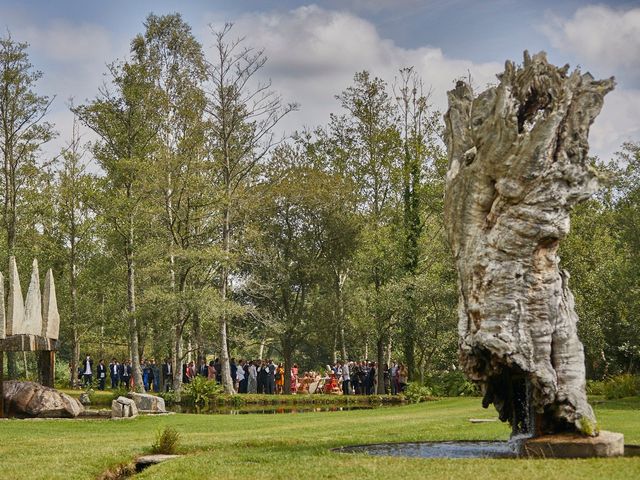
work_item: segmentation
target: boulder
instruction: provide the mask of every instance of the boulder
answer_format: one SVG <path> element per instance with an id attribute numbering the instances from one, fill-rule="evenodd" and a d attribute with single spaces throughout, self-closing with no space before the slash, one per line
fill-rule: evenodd
<path id="1" fill-rule="evenodd" d="M 134 401 L 125 397 L 121 396 L 112 401 L 112 418 L 130 418 L 138 416 L 138 410 Z"/>
<path id="2" fill-rule="evenodd" d="M 142 411 L 164 413 L 166 412 L 164 399 L 158 396 L 147 394 L 135 393 L 131 393 L 130 395 L 138 409 Z"/>
<path id="3" fill-rule="evenodd" d="M 43 386 L 35 382 L 11 381 L 5 381 L 3 385 L 4 393 L 5 408 L 11 413 L 19 416 L 23 416 L 45 418 L 73 418 L 78 416 L 84 411 L 84 407 L 75 399 L 50 387 Z"/>
<path id="4" fill-rule="evenodd" d="M 79 400 L 82 405 L 87 406 L 91 404 L 90 396 L 87 392 L 83 393 L 79 396 Z"/>

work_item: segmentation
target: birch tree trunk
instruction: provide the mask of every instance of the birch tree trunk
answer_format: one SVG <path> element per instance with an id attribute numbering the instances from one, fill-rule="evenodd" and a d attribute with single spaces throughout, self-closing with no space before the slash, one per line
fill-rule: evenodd
<path id="1" fill-rule="evenodd" d="M 558 246 L 569 230 L 569 211 L 573 205 L 590 197 L 598 188 L 598 176 L 587 158 L 589 127 L 601 109 L 604 95 L 613 89 L 614 79 L 595 81 L 590 74 L 568 73 L 568 66 L 561 68 L 548 64 L 544 52 L 531 57 L 525 51 L 523 67 L 507 61 L 498 86 L 490 88 L 475 98 L 467 84 L 461 81 L 448 93 L 449 109 L 445 117 L 449 165 L 446 182 L 445 209 L 447 232 L 456 262 L 459 282 L 459 354 L 462 367 L 469 377 L 480 385 L 484 393 L 483 406 L 494 403 L 502 421 L 510 421 L 515 431 L 534 433 L 527 419 L 529 405 L 535 412 L 535 434 L 577 430 L 589 435 L 597 435 L 595 417 L 586 397 L 583 347 L 578 338 L 573 296 L 568 287 L 569 274 L 559 268 Z"/>
<path id="2" fill-rule="evenodd" d="M 130 352 L 132 361 L 132 372 L 134 383 L 134 391 L 144 393 L 144 388 L 140 363 L 139 344 L 139 337 L 136 313 L 135 282 L 135 270 L 133 254 L 134 242 L 134 234 L 133 217 L 129 217 L 129 230 L 126 245 L 127 279 L 127 306 L 129 329 Z M 127 195 L 130 197 L 130 188 Z"/>

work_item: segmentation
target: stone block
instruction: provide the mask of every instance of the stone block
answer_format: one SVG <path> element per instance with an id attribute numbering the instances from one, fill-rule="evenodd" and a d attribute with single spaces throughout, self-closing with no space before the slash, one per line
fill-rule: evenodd
<path id="1" fill-rule="evenodd" d="M 164 399 L 161 397 L 149 394 L 131 393 L 130 395 L 139 410 L 144 411 L 163 413 L 166 412 Z"/>
<path id="2" fill-rule="evenodd" d="M 599 435 L 595 437 L 588 437 L 577 434 L 561 434 L 545 435 L 525 440 L 522 446 L 522 455 L 537 458 L 582 458 L 605 457 L 614 457 L 623 456 L 625 448 L 624 443 L 624 436 L 620 433 L 601 431 Z"/>
<path id="3" fill-rule="evenodd" d="M 138 415 L 138 410 L 136 406 L 134 401 L 128 398 L 120 396 L 115 400 L 112 401 L 112 418 L 129 418 L 134 417 Z"/>

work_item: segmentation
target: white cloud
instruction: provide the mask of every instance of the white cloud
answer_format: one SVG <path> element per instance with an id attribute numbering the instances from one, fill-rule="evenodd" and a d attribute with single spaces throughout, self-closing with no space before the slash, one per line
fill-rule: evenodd
<path id="1" fill-rule="evenodd" d="M 604 160 L 610 159 L 625 141 L 640 141 L 640 8 L 624 10 L 616 10 L 606 6 L 596 5 L 579 8 L 571 18 L 566 19 L 551 14 L 547 14 L 548 23 L 541 27 L 541 31 L 549 38 L 553 46 L 559 50 L 573 55 L 584 71 L 589 70 L 597 77 L 617 76 L 618 85 L 615 90 L 606 96 L 603 109 L 591 128 L 590 139 L 591 152 Z"/>
<path id="2" fill-rule="evenodd" d="M 93 61 L 97 59 L 105 58 L 105 54 L 111 53 L 112 49 L 110 34 L 105 28 L 94 24 L 84 23 L 78 25 L 59 19 L 53 19 L 43 28 L 36 26 L 29 26 L 22 33 L 33 49 L 39 50 L 48 58 L 57 62 L 69 63 Z"/>
<path id="3" fill-rule="evenodd" d="M 12 23 L 14 30 L 13 37 L 19 41 L 26 41 L 30 45 L 28 51 L 35 68 L 43 71 L 43 77 L 38 84 L 37 93 L 56 96 L 47 120 L 53 123 L 60 136 L 44 146 L 43 151 L 45 158 L 50 158 L 58 154 L 71 139 L 73 120 L 73 115 L 69 109 L 69 100 L 72 96 L 76 105 L 94 97 L 103 81 L 106 65 L 127 53 L 128 49 L 128 39 L 115 38 L 108 30 L 99 25 L 85 22 L 77 23 L 55 18 L 41 24 L 32 23 L 24 16 L 20 18 L 16 17 Z M 85 140 L 94 139 L 94 136 L 87 128 L 80 128 Z"/>
<path id="4" fill-rule="evenodd" d="M 553 46 L 562 51 L 569 52 L 575 55 L 581 63 L 597 70 L 600 75 L 617 75 L 630 76 L 632 81 L 640 81 L 640 7 L 628 10 L 615 10 L 606 6 L 597 5 L 584 7 L 577 10 L 572 18 L 565 19 L 552 15 L 548 15 L 548 23 L 541 28 L 551 41 Z"/>
<path id="5" fill-rule="evenodd" d="M 619 151 L 622 144 L 627 141 L 640 141 L 640 90 L 630 90 L 618 89 L 606 95 L 604 105 L 601 114 L 597 117 L 591 129 L 589 139 L 591 153 L 597 155 L 603 160 L 611 159 L 616 151 Z"/>
<path id="6" fill-rule="evenodd" d="M 334 97 L 351 84 L 354 73 L 365 69 L 392 84 L 400 68 L 413 65 L 421 75 L 427 88 L 432 87 L 434 106 L 442 111 L 446 108 L 446 91 L 452 88 L 456 79 L 471 73 L 476 84 L 483 87 L 486 83 L 495 81 L 495 76 L 502 68 L 502 63 L 485 63 L 477 64 L 470 61 L 447 58 L 439 48 L 427 46 L 414 49 L 402 48 L 390 40 L 381 37 L 372 23 L 350 13 L 323 9 L 313 5 L 298 8 L 284 13 L 261 13 L 247 14 L 238 18 L 232 31 L 233 35 L 246 36 L 248 45 L 264 48 L 269 59 L 264 73 L 272 79 L 274 87 L 287 99 L 301 103 L 301 111 L 288 117 L 285 127 L 290 131 L 303 125 L 311 127 L 328 122 L 329 113 L 338 111 L 339 107 Z M 221 25 L 221 21 L 213 17 L 213 25 Z"/>

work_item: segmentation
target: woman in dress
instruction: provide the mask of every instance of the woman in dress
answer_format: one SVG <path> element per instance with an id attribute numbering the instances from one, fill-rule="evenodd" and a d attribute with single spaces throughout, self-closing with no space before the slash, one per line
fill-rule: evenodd
<path id="1" fill-rule="evenodd" d="M 298 389 L 298 375 L 299 371 L 298 367 L 296 363 L 294 363 L 291 369 L 291 376 L 290 393 L 296 393 Z"/>
<path id="2" fill-rule="evenodd" d="M 279 363 L 276 369 L 275 377 L 276 389 L 276 393 L 279 394 L 283 394 L 284 392 L 284 378 L 285 372 L 282 363 Z"/>

